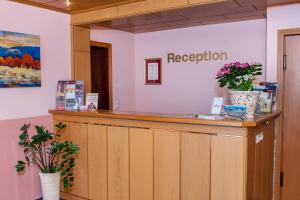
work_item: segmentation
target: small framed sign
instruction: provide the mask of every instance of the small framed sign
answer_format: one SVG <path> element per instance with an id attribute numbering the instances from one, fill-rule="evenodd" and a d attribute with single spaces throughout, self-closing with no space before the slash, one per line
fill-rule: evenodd
<path id="1" fill-rule="evenodd" d="M 162 67 L 161 63 L 162 59 L 160 58 L 154 58 L 150 59 L 145 59 L 146 67 L 145 84 L 150 85 L 157 85 L 161 84 L 162 74 Z"/>
<path id="2" fill-rule="evenodd" d="M 221 113 L 222 108 L 224 100 L 224 98 L 222 97 L 214 97 L 213 102 L 212 108 L 211 110 L 211 114 L 214 115 L 220 115 Z"/>

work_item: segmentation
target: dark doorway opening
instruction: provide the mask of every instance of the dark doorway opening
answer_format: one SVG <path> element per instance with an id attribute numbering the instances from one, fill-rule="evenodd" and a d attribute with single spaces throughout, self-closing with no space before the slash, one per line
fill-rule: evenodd
<path id="1" fill-rule="evenodd" d="M 92 93 L 99 93 L 98 106 L 99 109 L 110 110 L 112 109 L 112 87 L 111 72 L 112 74 L 111 65 L 111 44 L 98 42 L 91 42 L 91 89 Z"/>

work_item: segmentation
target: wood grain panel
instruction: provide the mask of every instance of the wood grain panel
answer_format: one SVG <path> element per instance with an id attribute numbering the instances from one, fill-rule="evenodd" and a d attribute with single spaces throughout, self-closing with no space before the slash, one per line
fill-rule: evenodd
<path id="1" fill-rule="evenodd" d="M 74 41 L 73 39 L 74 44 L 73 49 L 74 47 L 74 51 L 85 51 L 89 52 L 90 50 L 90 29 L 85 27 L 78 26 L 74 26 Z"/>
<path id="2" fill-rule="evenodd" d="M 267 6 L 275 6 L 289 4 L 295 3 L 299 3 L 299 0 L 267 0 Z"/>
<path id="3" fill-rule="evenodd" d="M 160 11 L 166 9 L 172 9 L 172 8 L 188 6 L 188 0 L 145 0 L 147 1 L 142 1 L 140 2 L 122 5 L 118 6 L 118 16 L 120 17 L 124 17 L 132 15 L 136 15 L 143 14 L 151 12 Z"/>
<path id="4" fill-rule="evenodd" d="M 108 127 L 108 200 L 129 200 L 129 129 L 124 127 Z"/>
<path id="5" fill-rule="evenodd" d="M 214 136 L 212 136 L 212 142 L 211 165 L 211 200 L 245 200 L 245 165 L 244 167 L 245 159 L 245 150 L 244 138 L 240 137 Z"/>
<path id="6" fill-rule="evenodd" d="M 74 14 L 75 13 L 79 13 L 102 9 L 104 8 L 111 7 L 119 5 L 124 4 L 141 1 L 143 0 L 100 0 L 102 1 L 96 0 L 70 0 L 70 5 L 66 5 L 66 0 L 9 0 L 12 1 L 27 4 L 29 5 L 57 11 L 61 12 Z"/>
<path id="7" fill-rule="evenodd" d="M 86 92 L 90 92 L 91 90 L 91 67 L 90 52 L 88 52 L 74 51 L 73 56 L 74 54 L 74 72 L 75 76 L 74 79 L 77 80 L 84 80 L 85 82 L 85 88 Z"/>
<path id="8" fill-rule="evenodd" d="M 63 121 L 58 121 L 54 120 L 53 123 L 54 131 L 56 134 L 56 130 L 57 130 L 55 126 L 60 123 L 65 124 L 66 126 L 66 128 L 61 131 L 60 134 L 60 141 L 62 142 L 70 139 L 70 131 L 69 122 Z"/>
<path id="9" fill-rule="evenodd" d="M 154 133 L 154 200 L 180 200 L 180 133 L 175 131 L 161 130 L 156 130 Z"/>
<path id="10" fill-rule="evenodd" d="M 284 174 L 284 178 L 282 192 L 282 200 L 294 200 L 299 199 L 300 193 L 299 187 L 300 183 L 300 174 L 299 170 L 300 166 L 300 128 L 299 124 L 300 110 L 299 98 L 300 98 L 299 88 L 300 84 L 300 70 L 299 65 L 300 43 L 300 35 L 291 35 L 285 37 L 285 51 L 287 63 L 286 69 L 284 72 L 284 79 L 283 108 L 284 112 L 283 119 L 283 158 L 282 165 Z M 291 30 L 290 33 L 295 32 L 299 34 L 299 30 Z"/>
<path id="11" fill-rule="evenodd" d="M 211 139 L 211 135 L 200 134 L 186 133 L 182 133 L 181 136 L 181 200 L 210 200 L 210 167 Z"/>
<path id="12" fill-rule="evenodd" d="M 255 185 L 254 187 L 255 199 L 267 200 L 273 198 L 273 178 L 274 154 L 274 137 L 275 135 L 274 130 L 275 126 L 274 121 L 271 121 L 270 124 L 263 129 L 256 133 L 256 135 L 262 134 L 264 138 L 263 139 L 262 141 L 255 144 L 255 168 L 254 181 Z"/>
<path id="13" fill-rule="evenodd" d="M 87 12 L 80 13 L 71 15 L 71 24 L 76 25 L 83 25 L 90 24 L 107 20 L 110 20 L 115 18 L 118 16 L 117 11 L 118 13 L 117 7 L 111 7 L 109 8 L 105 8 L 98 10 Z"/>
<path id="14" fill-rule="evenodd" d="M 89 124 L 88 127 L 88 156 L 89 178 L 89 198 L 93 200 L 107 200 L 107 173 L 107 130 L 106 126 L 97 125 L 93 125 Z"/>
<path id="15" fill-rule="evenodd" d="M 226 120 L 210 120 L 188 117 L 181 115 L 176 115 L 153 113 L 149 113 L 127 112 L 100 110 L 97 112 L 76 112 L 57 110 L 49 110 L 49 114 L 50 113 L 54 115 L 56 120 L 58 119 L 63 121 L 70 120 L 70 118 L 74 117 L 73 120 L 82 120 L 91 122 L 91 118 L 92 119 L 99 121 L 111 120 L 109 124 L 115 124 L 113 119 L 123 120 L 130 126 L 140 127 L 145 121 L 152 122 L 148 124 L 155 122 L 166 122 L 172 125 L 168 126 L 175 128 L 177 125 L 182 124 L 185 126 L 193 125 L 202 125 L 208 128 L 204 131 L 199 131 L 202 133 L 214 133 L 230 135 L 244 135 L 245 130 L 239 128 L 246 127 L 255 127 L 260 125 L 271 119 L 275 118 L 280 115 L 280 111 L 273 112 L 268 114 L 264 114 L 254 119 L 250 119 L 246 121 Z M 227 128 L 233 129 L 227 132 Z M 190 127 L 194 132 L 193 126 Z M 160 125 L 157 123 L 156 127 Z M 215 130 L 212 132 L 208 130 Z"/>
<path id="16" fill-rule="evenodd" d="M 153 169 L 153 157 L 154 153 L 153 146 L 153 131 L 148 129 L 138 129 L 134 128 L 130 130 L 130 200 L 153 200 Z"/>
<path id="17" fill-rule="evenodd" d="M 189 2 L 189 5 L 196 5 L 207 4 L 208 2 L 208 0 L 189 0 L 188 4 Z M 228 0 L 217 0 L 213 1 L 213 3 L 217 3 L 226 1 Z"/>
<path id="18" fill-rule="evenodd" d="M 61 192 L 60 197 L 64 199 L 65 200 L 87 200 L 87 198 L 83 198 L 78 196 L 67 193 Z"/>
<path id="19" fill-rule="evenodd" d="M 70 140 L 74 143 L 79 146 L 80 150 L 78 155 L 75 156 L 75 162 L 76 166 L 74 169 L 74 185 L 71 189 L 70 194 L 72 194 L 76 195 L 80 197 L 88 198 L 88 162 L 87 158 L 88 158 L 87 128 L 87 124 L 74 123 L 70 123 Z"/>

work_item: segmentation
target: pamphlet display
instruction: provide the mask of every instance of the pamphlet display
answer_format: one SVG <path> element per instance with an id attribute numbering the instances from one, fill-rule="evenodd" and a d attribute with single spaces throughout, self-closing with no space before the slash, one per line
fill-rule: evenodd
<path id="1" fill-rule="evenodd" d="M 257 91 L 261 91 L 261 92 L 258 104 L 256 109 L 256 113 L 258 114 L 269 113 L 272 111 L 272 108 L 275 104 L 276 99 L 277 91 L 278 84 L 275 82 L 263 82 L 258 85 L 254 85 L 253 89 Z"/>
<path id="2" fill-rule="evenodd" d="M 73 111 L 79 110 L 80 106 L 84 106 L 84 81 L 74 81 L 70 80 L 72 81 L 58 81 L 57 87 L 56 100 L 56 109 L 60 110 L 64 110 Z"/>

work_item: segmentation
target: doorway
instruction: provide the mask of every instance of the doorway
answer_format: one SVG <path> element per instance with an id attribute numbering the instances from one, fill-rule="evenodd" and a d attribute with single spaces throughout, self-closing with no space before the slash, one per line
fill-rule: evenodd
<path id="1" fill-rule="evenodd" d="M 282 131 L 282 146 L 281 169 L 281 200 L 299 200 L 300 194 L 299 185 L 300 187 L 300 126 L 298 125 L 300 117 L 300 51 L 300 29 L 295 29 L 291 30 L 284 30 L 279 33 L 279 53 L 278 76 L 279 85 L 281 85 L 279 93 L 279 107 L 283 112 L 280 130 Z"/>
<path id="2" fill-rule="evenodd" d="M 90 45 L 91 59 L 91 89 L 92 93 L 99 93 L 98 104 L 98 108 L 104 110 L 112 110 L 112 45 L 108 43 L 106 43 L 91 41 Z"/>

